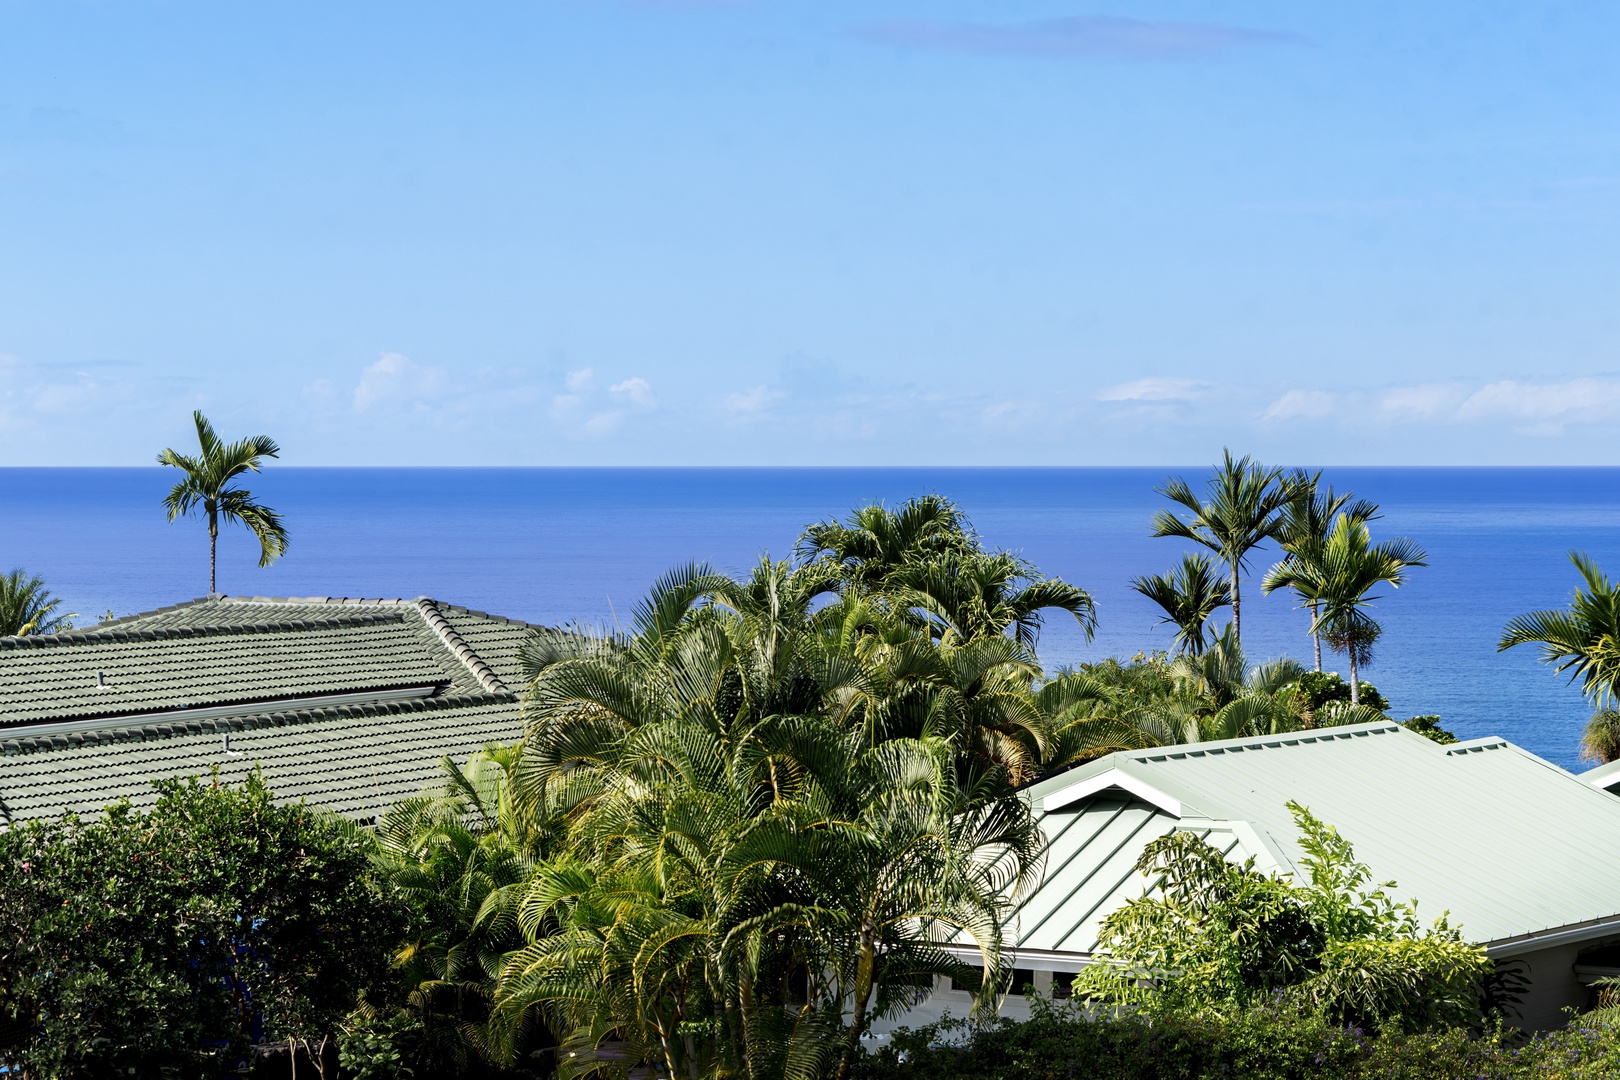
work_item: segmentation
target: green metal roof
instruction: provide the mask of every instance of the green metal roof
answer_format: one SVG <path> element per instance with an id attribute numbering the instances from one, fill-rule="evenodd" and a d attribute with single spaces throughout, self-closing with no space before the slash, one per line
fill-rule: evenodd
<path id="1" fill-rule="evenodd" d="M 226 779 L 239 779 L 257 764 L 278 794 L 364 817 L 434 781 L 441 756 L 464 757 L 491 740 L 510 741 L 519 736 L 520 647 L 531 625 L 425 599 L 407 600 L 303 599 L 214 597 L 122 619 L 89 630 L 0 640 L 0 821 L 95 810 L 123 795 L 149 803 L 153 778 L 205 774 L 217 766 Z"/>
<path id="2" fill-rule="evenodd" d="M 1397 896 L 1418 899 L 1420 916 L 1430 920 L 1446 910 L 1467 936 L 1506 956 L 1525 938 L 1544 943 L 1554 931 L 1574 938 L 1620 934 L 1620 862 L 1599 838 L 1620 834 L 1620 799 L 1501 739 L 1479 739 L 1444 747 L 1390 722 L 1291 734 L 1116 753 L 1025 789 L 1048 841 L 1043 879 L 1020 907 L 1016 946 L 1021 952 L 1087 955 L 1095 949 L 1101 919 L 1149 885 L 1133 866 L 1147 842 L 1178 828 L 1196 831 L 1236 860 L 1254 856 L 1259 869 L 1291 874 L 1301 858 L 1288 801 L 1298 801 L 1347 838 L 1378 881 L 1395 880 Z"/>

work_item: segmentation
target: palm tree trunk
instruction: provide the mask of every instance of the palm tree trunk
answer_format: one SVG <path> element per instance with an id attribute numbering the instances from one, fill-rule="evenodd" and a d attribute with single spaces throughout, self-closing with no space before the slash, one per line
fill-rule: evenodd
<path id="1" fill-rule="evenodd" d="M 1234 562 L 1231 568 L 1231 591 L 1232 623 L 1234 639 L 1241 645 L 1241 597 L 1240 590 L 1241 586 L 1240 571 L 1238 564 Z"/>
<path id="2" fill-rule="evenodd" d="M 1315 660 L 1315 671 L 1320 673 L 1322 669 L 1321 639 L 1318 621 L 1318 604 L 1314 601 L 1309 605 L 1312 617 L 1311 634 L 1313 641 Z"/>
<path id="3" fill-rule="evenodd" d="M 1355 645 L 1352 640 L 1348 653 L 1351 680 L 1351 705 L 1359 705 L 1359 684 Z"/>
<path id="4" fill-rule="evenodd" d="M 854 1055 L 858 1049 L 865 1024 L 874 979 L 875 965 L 875 934 L 870 926 L 862 926 L 861 941 L 857 967 L 854 1000 L 850 1027 L 846 1045 L 839 1064 L 836 1080 L 848 1080 Z"/>
<path id="5" fill-rule="evenodd" d="M 210 578 L 209 591 L 210 597 L 217 594 L 216 574 L 217 560 L 217 543 L 218 529 L 217 510 L 209 509 L 210 565 Z"/>

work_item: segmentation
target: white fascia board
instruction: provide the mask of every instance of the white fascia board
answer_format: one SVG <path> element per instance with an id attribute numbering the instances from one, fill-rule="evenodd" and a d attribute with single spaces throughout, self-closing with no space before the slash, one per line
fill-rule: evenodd
<path id="1" fill-rule="evenodd" d="M 1484 947 L 1487 957 L 1494 959 L 1524 954 L 1559 945 L 1575 944 L 1613 936 L 1620 932 L 1620 916 L 1562 929 L 1555 928 L 1514 939 L 1509 939 L 1495 943 L 1485 943 Z"/>
<path id="2" fill-rule="evenodd" d="M 1180 800 L 1161 791 L 1145 781 L 1116 767 L 1046 796 L 1042 804 L 1042 810 L 1050 812 L 1109 789 L 1119 789 L 1136 797 L 1179 819 L 1183 814 Z"/>
<path id="3" fill-rule="evenodd" d="M 1002 949 L 1001 956 L 1011 965 L 1039 970 L 1064 971 L 1074 970 L 1092 962 L 1092 953 L 1027 949 L 1007 946 Z M 976 945 L 946 944 L 937 947 L 964 962 L 976 964 L 982 961 L 982 954 Z"/>

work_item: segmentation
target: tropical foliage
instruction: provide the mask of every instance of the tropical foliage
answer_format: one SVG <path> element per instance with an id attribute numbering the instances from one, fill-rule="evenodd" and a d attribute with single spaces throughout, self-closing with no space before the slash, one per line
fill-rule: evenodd
<path id="1" fill-rule="evenodd" d="M 1286 556 L 1272 573 L 1306 567 L 1309 572 L 1287 575 L 1287 587 L 1291 588 L 1311 615 L 1311 633 L 1316 671 L 1322 671 L 1322 633 L 1318 621 L 1321 603 L 1312 583 L 1326 575 L 1321 559 L 1338 516 L 1342 514 L 1364 523 L 1380 517 L 1378 505 L 1364 499 L 1356 500 L 1351 492 L 1336 494 L 1332 486 L 1322 487 L 1320 472 L 1312 474 L 1297 470 L 1288 475 L 1286 482 L 1287 495 L 1281 511 L 1281 526 L 1276 537 Z M 1263 587 L 1264 591 L 1270 592 L 1279 586 Z"/>
<path id="2" fill-rule="evenodd" d="M 0 575 L 0 636 L 18 636 L 36 634 L 49 634 L 73 629 L 72 614 L 58 614 L 62 601 L 52 595 L 39 575 L 28 575 L 23 569 L 13 569 L 9 574 Z"/>
<path id="3" fill-rule="evenodd" d="M 1193 516 L 1162 515 L 1155 528 L 1208 546 L 1168 575 L 1134 582 L 1177 629 L 1177 650 L 1047 672 L 1035 653 L 1046 618 L 1068 616 L 1088 638 L 1097 623 L 1091 594 L 983 542 L 957 505 L 933 495 L 808 527 L 790 561 L 765 558 L 738 578 L 695 563 L 658 580 L 621 630 L 560 627 L 532 632 L 524 647 L 523 739 L 444 764 L 440 786 L 390 808 L 369 838 L 301 807 L 275 807 L 256 779 L 243 790 L 171 786 L 150 816 L 115 807 L 103 824 L 32 825 L 3 835 L 0 864 L 27 884 L 1 889 L 0 929 L 38 919 L 39 944 L 0 956 L 0 970 L 46 970 L 75 927 L 102 919 L 114 944 L 85 951 L 87 967 L 0 986 L 0 1013 L 19 1033 L 0 1049 L 44 1075 L 107 1066 L 192 1068 L 188 1055 L 238 1053 L 249 1016 L 278 1039 L 339 1031 L 342 1067 L 353 1076 L 503 1074 L 543 1054 L 561 1076 L 745 1077 L 749 1080 L 845 1080 L 871 1065 L 863 1049 L 874 1020 L 906 1010 L 943 977 L 972 988 L 980 1020 L 991 1012 L 1009 973 L 1007 938 L 1021 900 L 1042 873 L 1042 839 L 1018 786 L 1113 750 L 1255 736 L 1384 718 L 1377 690 L 1322 673 L 1288 660 L 1251 664 L 1238 637 L 1240 579 L 1248 554 L 1267 537 L 1283 543 L 1289 582 L 1328 642 L 1365 607 L 1367 590 L 1295 587 L 1343 545 L 1368 553 L 1365 506 L 1230 453 L 1202 502 L 1179 480 L 1163 489 Z M 1232 866 L 1186 836 L 1161 840 L 1143 866 L 1166 885 L 1109 921 L 1107 943 L 1119 963 L 1088 974 L 1089 993 L 1161 1016 L 1176 1008 L 1216 1009 L 1230 1025 L 1278 994 L 1322 1023 L 1417 1027 L 1456 1014 L 1478 959 L 1443 922 L 1427 931 L 1368 880 L 1346 843 L 1300 810 L 1311 881 L 1296 885 Z M 224 447 L 198 413 L 200 456 L 164 455 L 187 475 L 169 496 L 170 518 L 194 511 L 239 521 L 258 532 L 266 562 L 286 548 L 279 518 L 231 483 L 277 449 L 262 438 Z M 277 904 L 293 904 L 347 968 L 335 974 L 274 936 L 289 918 Z M 141 1033 L 185 995 L 200 1002 L 192 1024 Z M 128 869 L 143 859 L 208 886 L 201 894 Z M 155 948 L 128 946 L 136 920 L 168 912 Z M 80 1014 L 96 1017 L 78 1043 L 39 1019 Z M 290 875 L 296 887 L 271 899 L 262 890 L 272 873 Z M 223 851 L 245 882 L 199 862 Z M 232 846 L 229 823 L 258 846 L 252 858 Z M 218 951 L 253 962 L 223 975 Z M 1208 622 L 1229 604 L 1233 622 L 1216 632 Z M 296 837 L 304 847 L 289 868 L 282 847 Z M 213 1029 L 232 1032 L 222 1048 L 201 1037 Z"/>
<path id="4" fill-rule="evenodd" d="M 1112 659 L 1061 672 L 1042 686 L 1035 696 L 1048 728 L 1049 761 L 1063 763 L 1082 760 L 1115 751 L 1272 734 L 1387 719 L 1380 710 L 1388 705 L 1376 695 L 1369 704 L 1351 705 L 1330 690 L 1337 677 L 1306 671 L 1287 658 L 1250 666 L 1229 625 L 1202 654 L 1190 655 L 1145 654 L 1124 662 Z"/>
<path id="5" fill-rule="evenodd" d="M 1279 468 L 1264 466 L 1247 455 L 1236 459 L 1229 449 L 1223 452 L 1223 460 L 1206 484 L 1207 500 L 1201 498 L 1184 479 L 1171 479 L 1156 490 L 1186 513 L 1186 517 L 1170 510 L 1160 510 L 1152 520 L 1153 536 L 1185 538 L 1206 548 L 1228 569 L 1234 637 L 1241 641 L 1241 585 L 1249 554 L 1269 539 L 1277 537 L 1285 525 L 1281 512 L 1289 500 L 1290 491 Z"/>
<path id="6" fill-rule="evenodd" d="M 1147 845 L 1137 869 L 1159 884 L 1155 893 L 1128 903 L 1105 919 L 1099 941 L 1099 962 L 1085 967 L 1075 988 L 1101 1001 L 1134 1007 L 1149 1013 L 1189 1008 L 1239 1012 L 1276 1000 L 1335 1024 L 1396 1031 L 1428 1030 L 1462 1023 L 1475 1014 L 1489 961 L 1442 916 L 1427 928 L 1419 923 L 1415 903 L 1399 904 L 1386 892 L 1394 882 L 1370 888 L 1371 872 L 1356 860 L 1349 842 L 1298 804 L 1290 804 L 1300 835 L 1304 881 L 1259 874 L 1250 861 L 1238 866 L 1194 833 L 1174 832 Z"/>
<path id="7" fill-rule="evenodd" d="M 1427 565 L 1424 549 L 1402 537 L 1374 544 L 1364 519 L 1342 512 L 1324 542 L 1305 545 L 1297 555 L 1276 565 L 1266 576 L 1262 587 L 1268 592 L 1290 587 L 1313 607 L 1312 634 L 1322 634 L 1349 658 L 1351 703 L 1359 703 L 1359 669 L 1370 662 L 1372 646 L 1382 631 L 1367 609 L 1378 597 L 1371 591 L 1381 584 L 1399 589 L 1409 569 Z"/>
<path id="8" fill-rule="evenodd" d="M 1230 1077 L 1246 1080 L 1532 1080 L 1609 1080 L 1620 1073 L 1620 1025 L 1589 1015 L 1563 1029 L 1527 1037 L 1510 1029 L 1452 1027 L 1432 1033 L 1376 1033 L 1336 1025 L 1287 1005 L 1267 1004 L 1244 1012 L 1179 1011 L 1154 1015 L 1100 1012 L 1075 999 L 1047 1002 L 1032 998 L 1032 1019 L 1020 1022 L 1004 1018 L 990 1025 L 954 1018 L 896 1034 L 863 1063 L 862 1080 L 1176 1080 Z"/>
<path id="9" fill-rule="evenodd" d="M 1523 644 L 1539 644 L 1542 660 L 1581 682 L 1583 692 L 1598 710 L 1590 722 L 1582 745 L 1586 756 L 1604 762 L 1620 759 L 1620 717 L 1612 707 L 1620 696 L 1620 589 L 1584 552 L 1572 551 L 1568 556 L 1582 578 L 1567 609 L 1534 611 L 1514 618 L 1505 627 L 1498 644 L 1499 652 Z"/>
<path id="10" fill-rule="evenodd" d="M 241 523 L 249 528 L 261 545 L 260 567 L 268 566 L 287 551 L 288 535 L 279 513 L 257 501 L 248 490 L 232 484 L 245 474 L 262 470 L 263 459 L 279 457 L 279 446 L 267 436 L 251 436 L 230 444 L 222 443 L 211 424 L 199 410 L 193 416 L 200 451 L 195 455 L 187 455 L 170 448 L 158 454 L 158 464 L 180 469 L 183 475 L 163 501 L 170 522 L 199 512 L 207 519 L 210 547 L 209 594 L 217 593 L 217 544 L 220 521 Z"/>
<path id="11" fill-rule="evenodd" d="M 256 776 L 239 789 L 196 781 L 160 783 L 160 798 L 148 813 L 117 804 L 96 821 L 23 822 L 0 834 L 0 1059 L 26 1076 L 193 1075 L 222 1068 L 241 1058 L 253 1036 L 293 1043 L 329 1036 L 363 988 L 386 983 L 388 950 L 404 931 L 406 909 L 371 872 L 369 838 L 357 826 L 301 805 L 277 805 Z"/>
<path id="12" fill-rule="evenodd" d="M 1132 579 L 1131 587 L 1160 607 L 1165 614 L 1160 621 L 1177 627 L 1174 643 L 1176 650 L 1198 656 L 1208 647 L 1210 636 L 1206 624 L 1217 610 L 1231 605 L 1231 583 L 1217 577 L 1215 566 L 1207 556 L 1200 553 L 1185 555 L 1180 565 L 1169 574 L 1143 576 Z"/>

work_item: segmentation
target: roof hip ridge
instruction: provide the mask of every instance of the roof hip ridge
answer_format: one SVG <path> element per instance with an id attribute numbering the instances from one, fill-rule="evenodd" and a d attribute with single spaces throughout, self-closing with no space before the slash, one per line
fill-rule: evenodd
<path id="1" fill-rule="evenodd" d="M 416 598 L 413 602 L 429 628 L 451 652 L 474 676 L 487 692 L 494 694 L 511 695 L 511 691 L 495 672 L 467 643 L 444 615 L 434 600 L 425 596 Z"/>

